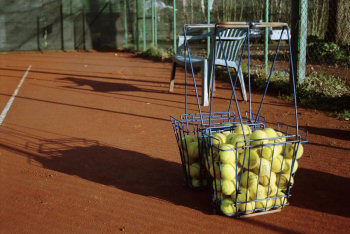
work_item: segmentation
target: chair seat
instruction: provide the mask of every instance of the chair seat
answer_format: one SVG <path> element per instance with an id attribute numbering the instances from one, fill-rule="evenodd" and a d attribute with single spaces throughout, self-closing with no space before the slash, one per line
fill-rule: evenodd
<path id="1" fill-rule="evenodd" d="M 179 55 L 177 54 L 173 56 L 173 61 L 176 62 L 176 63 L 184 66 L 185 61 L 185 57 L 183 55 Z M 201 64 L 207 59 L 202 57 L 196 56 L 191 56 L 192 65 L 193 64 L 199 63 Z M 188 65 L 189 63 L 189 58 L 187 55 L 186 62 Z"/>

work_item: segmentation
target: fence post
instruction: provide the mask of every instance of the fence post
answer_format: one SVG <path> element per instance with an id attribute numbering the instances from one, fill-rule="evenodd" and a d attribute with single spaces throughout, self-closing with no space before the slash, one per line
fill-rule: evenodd
<path id="1" fill-rule="evenodd" d="M 154 16 L 154 0 L 151 0 L 151 24 L 152 30 L 151 28 L 152 32 L 152 45 L 154 48 L 155 44 L 155 33 L 154 24 L 155 26 L 154 21 L 155 21 Z"/>
<path id="2" fill-rule="evenodd" d="M 207 23 L 210 24 L 210 0 L 207 0 Z M 210 52 L 210 37 L 208 37 L 207 40 L 207 56 L 209 56 Z M 210 28 L 207 29 L 208 33 L 210 32 Z"/>
<path id="3" fill-rule="evenodd" d="M 157 49 L 157 39 L 158 41 L 157 32 L 157 9 L 156 4 L 154 9 L 155 19 L 155 26 L 154 24 L 155 32 L 155 46 Z"/>
<path id="4" fill-rule="evenodd" d="M 147 50 L 146 49 L 146 5 L 145 0 L 143 0 L 143 51 Z"/>
<path id="5" fill-rule="evenodd" d="M 135 37 L 136 40 L 135 45 L 135 50 L 139 50 L 139 7 L 138 0 L 135 0 L 136 4 L 136 22 Z"/>
<path id="6" fill-rule="evenodd" d="M 307 14 L 308 0 L 297 0 L 296 4 L 292 4 L 291 32 L 292 36 L 291 43 L 292 41 L 292 51 L 294 70 L 294 75 L 297 82 L 299 84 L 303 83 L 305 78 L 306 61 L 307 27 Z M 290 82 L 291 84 L 291 79 Z"/>
<path id="7" fill-rule="evenodd" d="M 40 26 L 40 18 L 41 17 L 37 16 L 37 45 L 38 51 L 41 51 L 40 42 L 40 31 L 41 33 Z"/>
<path id="8" fill-rule="evenodd" d="M 125 47 L 126 49 L 128 46 L 128 31 L 127 16 L 127 3 L 126 1 L 128 0 L 124 0 L 124 37 L 125 43 L 124 41 Z"/>
<path id="9" fill-rule="evenodd" d="M 85 22 L 86 20 L 85 15 L 85 11 L 83 6 L 82 11 L 82 18 L 83 34 L 83 50 L 86 50 L 86 40 L 85 36 L 86 38 L 85 31 Z"/>
<path id="10" fill-rule="evenodd" d="M 176 0 L 173 0 L 173 41 L 174 45 L 173 43 L 174 53 L 175 53 L 177 49 L 176 46 L 177 48 L 176 32 Z"/>
<path id="11" fill-rule="evenodd" d="M 267 26 L 265 29 L 264 52 L 264 56 L 265 66 L 265 71 L 267 75 L 268 73 L 268 47 L 269 33 L 269 29 Z M 269 0 L 265 0 L 265 21 L 266 23 L 269 22 Z"/>

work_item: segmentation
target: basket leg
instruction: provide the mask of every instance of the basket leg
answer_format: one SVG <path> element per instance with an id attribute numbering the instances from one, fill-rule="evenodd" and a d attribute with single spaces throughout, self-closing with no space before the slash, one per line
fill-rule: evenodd
<path id="1" fill-rule="evenodd" d="M 173 61 L 171 74 L 169 88 L 169 92 L 174 92 L 174 84 L 176 69 L 176 63 L 174 62 Z"/>
<path id="2" fill-rule="evenodd" d="M 209 99 L 208 82 L 208 63 L 206 59 L 203 62 L 201 69 L 202 83 L 202 105 L 204 106 L 208 106 L 209 104 Z"/>

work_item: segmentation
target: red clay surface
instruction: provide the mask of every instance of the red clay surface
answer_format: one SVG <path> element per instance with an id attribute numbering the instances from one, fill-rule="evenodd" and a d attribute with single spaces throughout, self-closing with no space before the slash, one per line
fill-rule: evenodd
<path id="1" fill-rule="evenodd" d="M 333 118 L 322 112 L 298 108 L 300 125 L 309 131 L 309 139 L 296 176 L 290 203 L 282 212 L 242 219 L 236 219 L 214 214 L 207 191 L 193 191 L 183 186 L 183 177 L 178 150 L 169 118 L 170 114 L 177 117 L 184 112 L 184 73 L 178 70 L 174 95 L 167 92 L 171 65 L 167 63 L 158 63 L 133 57 L 129 54 L 118 53 L 76 52 L 49 52 L 45 53 L 16 53 L 0 54 L 0 111 L 4 107 L 28 66 L 32 67 L 0 130 L 0 233 L 9 233 L 227 233 L 242 232 L 348 233 L 350 229 L 350 209 L 349 205 L 350 183 L 350 123 Z M 295 124 L 292 103 L 268 96 L 261 113 L 266 117 L 268 127 L 280 121 Z M 226 111 L 231 92 L 226 84 L 218 82 L 214 103 L 216 111 Z M 189 112 L 198 112 L 194 98 L 190 95 Z M 253 93 L 253 107 L 256 111 L 260 95 Z M 241 109 L 246 110 L 247 104 L 243 102 Z"/>

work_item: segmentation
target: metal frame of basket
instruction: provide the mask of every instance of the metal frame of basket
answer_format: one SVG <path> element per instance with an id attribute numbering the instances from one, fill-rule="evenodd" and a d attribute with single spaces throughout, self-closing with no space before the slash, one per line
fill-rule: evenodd
<path id="1" fill-rule="evenodd" d="M 184 32 L 186 48 L 185 55 L 188 54 L 193 80 L 194 76 L 191 61 L 191 56 L 186 37 L 186 30 L 192 28 L 215 28 L 214 36 L 219 37 L 221 52 L 225 55 L 220 36 L 220 31 L 230 28 L 247 28 L 247 35 L 243 46 L 238 68 L 240 68 L 246 46 L 248 53 L 248 72 L 249 106 L 248 116 L 245 120 L 241 114 L 235 90 L 238 74 L 238 71 L 234 83 L 225 57 L 226 65 L 232 89 L 232 94 L 229 109 L 230 110 L 234 99 L 238 118 L 234 124 L 241 127 L 243 134 L 243 138 L 230 148 L 223 148 L 215 134 L 226 131 L 233 132 L 235 127 L 226 126 L 215 121 L 215 115 L 212 111 L 213 103 L 213 89 L 211 89 L 210 111 L 207 119 L 209 123 L 201 126 L 201 135 L 197 138 L 202 141 L 202 151 L 204 158 L 204 165 L 211 185 L 212 205 L 220 212 L 225 215 L 238 217 L 264 214 L 279 211 L 290 203 L 286 200 L 291 196 L 290 190 L 294 182 L 294 177 L 300 158 L 299 152 L 307 142 L 307 132 L 302 136 L 299 130 L 297 113 L 296 92 L 288 24 L 282 23 L 240 22 L 226 22 L 217 24 L 192 24 L 184 26 Z M 266 87 L 256 115 L 253 115 L 251 102 L 250 63 L 250 29 L 263 27 L 281 27 L 282 31 L 287 30 L 288 42 L 294 99 L 295 119 L 295 126 L 279 123 L 275 131 L 278 136 L 249 139 L 248 135 L 255 130 L 265 129 L 265 125 L 259 122 L 260 113 L 268 88 L 280 46 L 282 37 L 279 41 L 267 81 Z M 233 154 L 232 165 L 224 167 L 223 159 L 225 154 Z M 215 62 L 213 62 L 212 82 L 214 82 L 215 72 Z M 215 61 L 216 48 L 214 39 L 214 46 L 213 61 Z M 236 173 L 226 173 L 229 169 Z M 267 154 L 270 149 L 271 156 Z M 259 182 L 263 177 L 263 183 Z M 263 189 L 263 185 L 268 187 Z M 187 72 L 185 69 L 185 78 Z"/>

